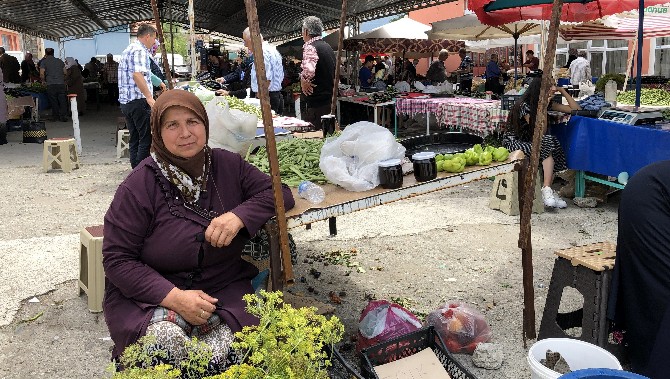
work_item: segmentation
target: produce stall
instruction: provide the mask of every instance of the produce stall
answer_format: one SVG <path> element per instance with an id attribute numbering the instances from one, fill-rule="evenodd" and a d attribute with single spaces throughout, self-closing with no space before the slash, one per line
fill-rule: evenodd
<path id="1" fill-rule="evenodd" d="M 370 208 L 428 193 L 511 172 L 517 170 L 517 166 L 525 156 L 520 150 L 510 154 L 509 158 L 503 162 L 494 162 L 487 166 L 470 166 L 460 173 L 451 173 L 445 172 L 439 173 L 436 179 L 418 183 L 412 175 L 404 176 L 402 188 L 389 190 L 379 187 L 363 192 L 351 192 L 335 185 L 327 184 L 322 186 L 326 194 L 325 201 L 317 205 L 311 204 L 306 200 L 299 197 L 295 188 L 293 190 L 296 203 L 295 207 L 286 213 L 288 226 L 292 228 Z"/>
<path id="2" fill-rule="evenodd" d="M 567 124 L 552 126 L 552 133 L 558 138 L 566 153 L 567 163 L 568 168 L 578 170 L 575 196 L 580 197 L 584 196 L 586 180 L 596 181 L 617 188 L 623 188 L 624 183 L 611 182 L 599 180 L 584 173 L 588 172 L 617 177 L 624 171 L 630 176 L 634 175 L 639 169 L 651 163 L 662 160 L 670 159 L 670 124 L 663 129 L 631 125 L 599 119 L 587 118 L 579 116 L 573 116 Z"/>
<path id="3" fill-rule="evenodd" d="M 428 117 L 431 113 L 435 115 L 439 125 L 455 128 L 459 130 L 473 133 L 483 137 L 491 133 L 507 120 L 508 110 L 502 110 L 500 101 L 479 99 L 464 97 L 442 98 L 425 96 L 414 96 L 396 99 L 396 113 L 405 114 L 412 116 L 418 114 L 425 113 L 427 117 L 426 134 L 430 134 L 430 127 Z"/>
<path id="4" fill-rule="evenodd" d="M 337 118 L 341 123 L 344 105 L 341 102 L 346 102 L 350 104 L 353 104 L 367 108 L 371 108 L 373 115 L 373 123 L 380 125 L 385 125 L 392 122 L 395 126 L 395 99 L 377 101 L 374 96 L 351 96 L 347 97 L 337 97 Z M 392 120 L 388 120 L 384 111 L 385 108 L 391 109 L 392 115 Z M 361 120 L 353 120 L 357 122 Z"/>

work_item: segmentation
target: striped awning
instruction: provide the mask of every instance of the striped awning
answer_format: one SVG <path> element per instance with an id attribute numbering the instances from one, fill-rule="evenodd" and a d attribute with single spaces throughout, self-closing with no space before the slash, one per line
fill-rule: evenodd
<path id="1" fill-rule="evenodd" d="M 565 25 L 560 27 L 560 33 L 565 40 L 582 40 L 605 39 L 630 39 L 635 38 L 638 28 L 638 21 L 637 14 L 632 13 L 628 15 L 616 15 L 607 17 L 600 20 L 574 25 Z M 670 16 L 660 15 L 650 15 L 646 14 L 644 18 L 644 38 L 653 38 L 670 36 Z"/>

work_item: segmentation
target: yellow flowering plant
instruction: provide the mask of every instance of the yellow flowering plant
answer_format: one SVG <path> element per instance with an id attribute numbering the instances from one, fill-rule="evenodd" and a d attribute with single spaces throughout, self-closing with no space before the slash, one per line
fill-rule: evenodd
<path id="1" fill-rule="evenodd" d="M 245 327 L 235 334 L 236 340 L 232 346 L 241 353 L 243 363 L 232 366 L 225 372 L 208 378 L 213 379 L 328 379 L 327 369 L 331 364 L 323 347 L 333 345 L 342 339 L 345 327 L 335 315 L 329 318 L 317 314 L 314 307 L 295 308 L 283 302 L 281 292 L 272 292 L 260 291 L 259 295 L 249 294 L 244 296 L 249 313 L 258 317 L 260 322 L 257 326 Z M 150 341 L 141 340 L 137 344 L 129 346 L 124 352 L 122 362 L 125 367 L 132 367 L 132 376 L 127 370 L 113 375 L 113 379 L 145 379 L 163 377 L 179 377 L 182 370 L 188 373 L 202 372 L 211 357 L 211 351 L 207 345 L 194 339 L 187 347 L 189 358 L 182 367 L 173 368 L 168 365 L 147 367 L 152 360 L 146 349 L 139 345 L 143 343 L 148 345 Z M 152 355 L 160 356 L 161 352 L 153 350 Z"/>

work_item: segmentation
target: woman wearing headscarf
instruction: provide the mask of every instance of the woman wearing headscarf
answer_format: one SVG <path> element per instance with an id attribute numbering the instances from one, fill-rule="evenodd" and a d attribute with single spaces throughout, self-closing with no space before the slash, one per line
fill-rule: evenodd
<path id="1" fill-rule="evenodd" d="M 204 107 L 195 95 L 183 90 L 170 90 L 160 95 L 151 111 L 152 154 L 141 162 L 119 186 L 104 220 L 103 264 L 106 276 L 104 314 L 114 344 L 113 357 L 117 359 L 124 349 L 144 335 L 156 336 L 157 348 L 168 352 L 166 362 L 175 365 L 187 358 L 184 345 L 193 336 L 212 347 L 213 355 L 207 374 L 219 372 L 237 359 L 231 346 L 234 333 L 241 330 L 243 326 L 256 324 L 258 320 L 246 312 L 243 295 L 253 292 L 251 281 L 259 273 L 255 267 L 240 257 L 246 241 L 252 236 L 275 214 L 274 199 L 270 177 L 249 164 L 238 154 L 208 147 L 209 121 Z M 283 192 L 285 209 L 291 209 L 295 204 L 290 190 L 284 185 Z"/>
<path id="2" fill-rule="evenodd" d="M 65 60 L 64 72 L 65 74 L 65 83 L 67 87 L 67 95 L 73 94 L 77 95 L 76 99 L 77 103 L 77 108 L 79 115 L 83 115 L 86 108 L 87 93 L 84 87 L 84 80 L 81 71 L 74 58 L 68 56 Z"/>

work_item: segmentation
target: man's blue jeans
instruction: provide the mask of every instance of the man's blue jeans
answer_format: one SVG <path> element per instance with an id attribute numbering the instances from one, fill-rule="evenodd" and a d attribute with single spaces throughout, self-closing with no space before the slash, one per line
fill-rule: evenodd
<path id="1" fill-rule="evenodd" d="M 134 168 L 143 160 L 149 156 L 151 143 L 150 117 L 151 109 L 145 99 L 135 99 L 126 104 L 121 104 L 121 110 L 126 119 L 126 125 L 130 133 L 129 140 L 129 150 L 131 167 Z"/>

